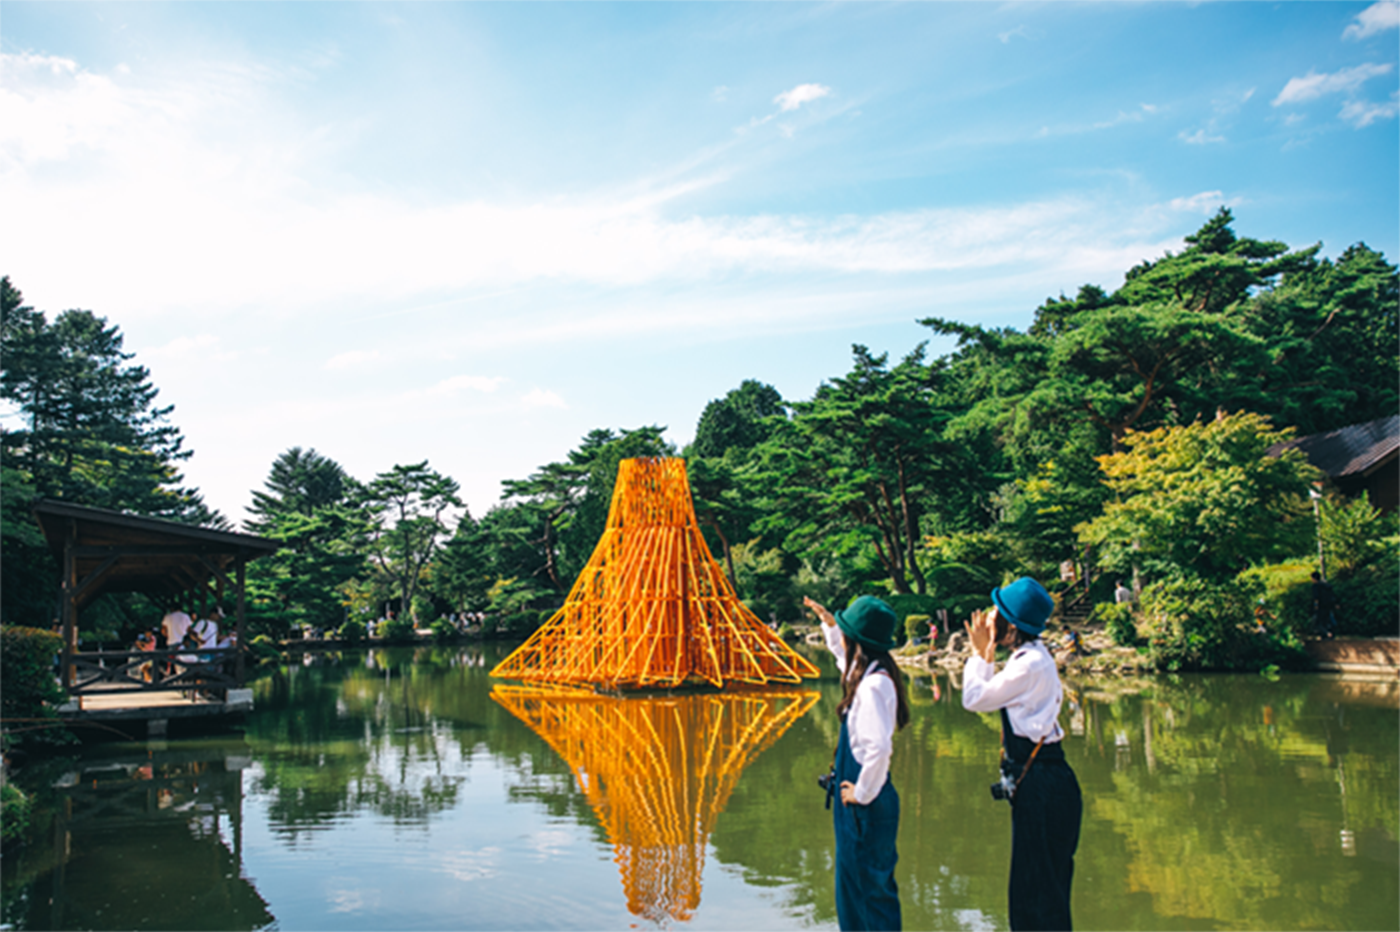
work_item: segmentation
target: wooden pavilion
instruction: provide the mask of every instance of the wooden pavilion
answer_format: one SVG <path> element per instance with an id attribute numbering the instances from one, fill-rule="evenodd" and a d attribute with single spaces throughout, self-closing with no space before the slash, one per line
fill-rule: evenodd
<path id="1" fill-rule="evenodd" d="M 251 695 L 244 690 L 245 570 L 249 561 L 275 552 L 280 544 L 264 538 L 54 500 L 40 500 L 31 510 L 62 569 L 58 617 L 62 638 L 61 681 L 71 700 L 59 711 L 66 720 L 148 721 L 150 734 L 162 732 L 168 719 L 239 711 L 251 707 Z M 79 613 L 102 594 L 141 591 L 166 612 L 182 606 L 202 613 L 214 601 L 233 600 L 237 648 L 199 650 L 193 657 L 189 649 L 79 651 L 76 633 Z"/>

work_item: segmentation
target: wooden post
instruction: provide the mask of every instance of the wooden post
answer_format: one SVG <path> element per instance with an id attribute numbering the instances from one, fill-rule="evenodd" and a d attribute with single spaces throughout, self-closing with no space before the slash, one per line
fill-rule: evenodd
<path id="1" fill-rule="evenodd" d="M 235 679 L 239 687 L 243 687 L 244 679 L 244 657 L 246 648 L 245 639 L 245 594 L 246 590 L 245 571 L 245 556 L 241 551 L 236 557 L 236 581 L 237 591 L 236 624 L 237 634 L 236 638 Z"/>
<path id="2" fill-rule="evenodd" d="M 62 660 L 61 667 L 61 681 L 65 690 L 72 685 L 74 678 L 72 660 L 76 639 L 76 607 L 77 567 L 73 549 L 76 545 L 77 530 L 75 522 L 70 520 L 67 524 L 64 550 L 63 577 L 61 601 Z"/>

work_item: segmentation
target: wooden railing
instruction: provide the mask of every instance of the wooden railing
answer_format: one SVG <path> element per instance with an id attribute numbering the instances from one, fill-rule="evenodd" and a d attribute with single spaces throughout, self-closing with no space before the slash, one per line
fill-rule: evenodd
<path id="1" fill-rule="evenodd" d="M 70 696 L 99 693 L 164 690 L 198 690 L 206 692 L 222 692 L 240 685 L 234 672 L 238 653 L 237 648 L 199 649 L 180 648 L 148 651 L 111 651 L 77 652 L 70 655 L 65 685 Z"/>

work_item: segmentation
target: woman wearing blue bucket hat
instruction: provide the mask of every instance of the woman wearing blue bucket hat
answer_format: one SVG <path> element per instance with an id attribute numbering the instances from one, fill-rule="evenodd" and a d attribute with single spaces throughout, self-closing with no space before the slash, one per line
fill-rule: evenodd
<path id="1" fill-rule="evenodd" d="M 893 733 L 909 721 L 909 710 L 903 677 L 889 652 L 895 645 L 896 613 L 876 597 L 861 596 L 835 615 L 808 597 L 803 603 L 821 620 L 825 638 L 841 672 L 843 694 L 837 710 L 842 722 L 831 780 L 827 785 L 828 799 L 839 789 L 840 804 L 832 807 L 836 842 L 836 902 L 839 926 L 843 930 L 901 930 L 902 918 L 894 870 L 898 858 L 896 844 L 899 816 L 899 797 L 888 775 Z"/>
<path id="2" fill-rule="evenodd" d="M 993 798 L 1009 800 L 1012 808 L 1012 855 L 1008 893 L 1011 930 L 1067 930 L 1071 928 L 1071 886 L 1082 813 L 1082 798 L 1075 774 L 1066 761 L 1061 744 L 1064 734 L 1058 723 L 1063 694 L 1055 661 L 1040 639 L 1055 603 L 1038 581 L 1024 577 L 991 592 L 992 610 L 974 613 L 968 632 L 973 652 L 965 664 L 962 695 L 964 708 L 977 712 L 1000 711 L 1002 722 L 1001 780 L 992 789 Z M 1000 644 L 1013 650 L 1001 671 L 996 670 L 995 649 Z"/>

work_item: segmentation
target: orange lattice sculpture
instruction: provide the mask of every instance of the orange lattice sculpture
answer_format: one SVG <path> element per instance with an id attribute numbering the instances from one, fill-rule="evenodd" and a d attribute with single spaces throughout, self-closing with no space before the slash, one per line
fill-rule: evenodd
<path id="1" fill-rule="evenodd" d="M 680 686 L 689 683 L 796 683 L 819 672 L 743 606 L 707 547 L 696 521 L 683 459 L 642 458 L 621 461 L 604 533 L 560 610 L 492 671 L 492 676 L 541 682 L 629 688 Z"/>
<path id="2" fill-rule="evenodd" d="M 820 694 L 795 690 L 754 690 L 655 697 L 606 696 L 579 689 L 499 685 L 491 693 L 493 699 L 531 727 L 566 761 L 613 845 L 631 913 L 663 925 L 668 921 L 688 921 L 699 904 L 705 849 L 719 813 L 723 810 L 743 769 L 813 707 Z"/>

